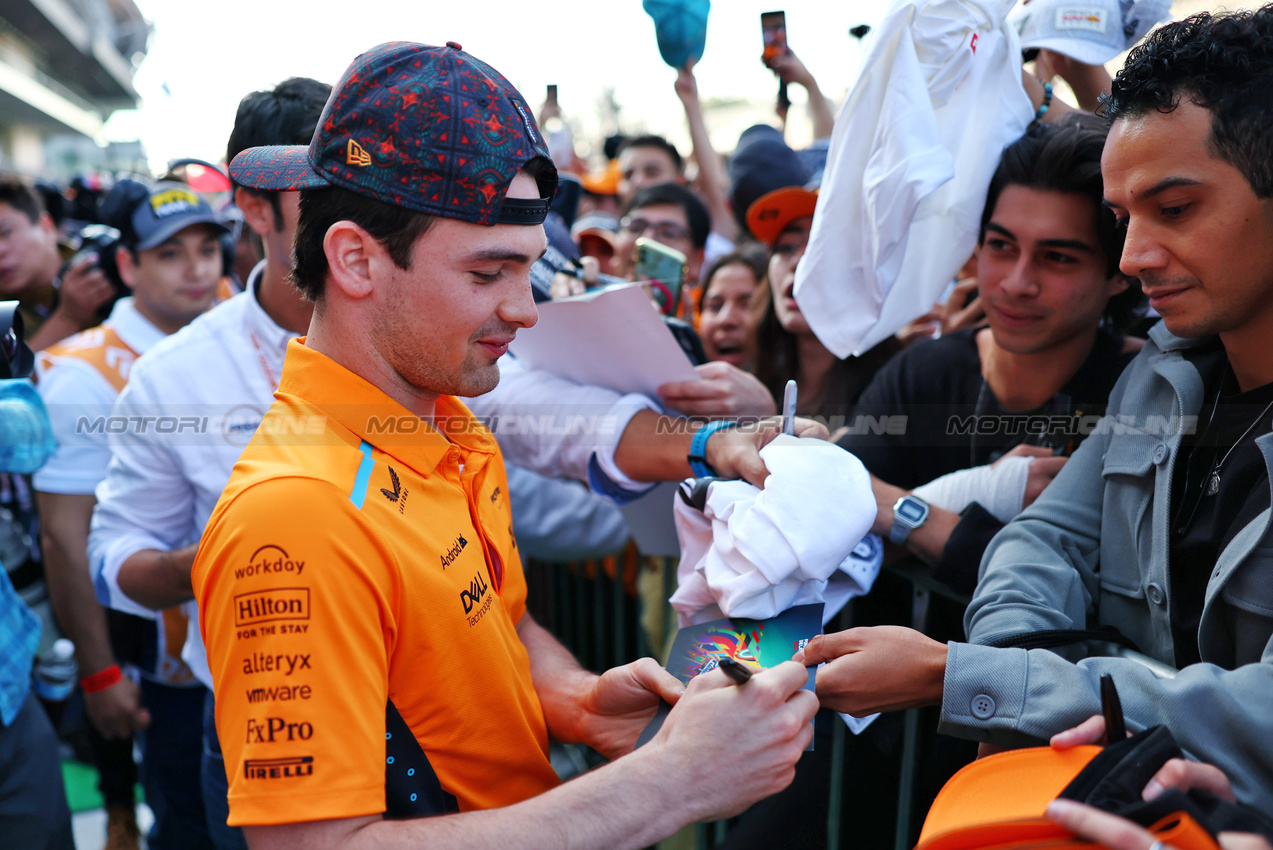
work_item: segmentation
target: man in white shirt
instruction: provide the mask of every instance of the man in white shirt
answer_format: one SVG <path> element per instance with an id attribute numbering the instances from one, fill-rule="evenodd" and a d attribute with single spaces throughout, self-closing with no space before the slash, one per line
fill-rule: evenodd
<path id="1" fill-rule="evenodd" d="M 38 353 L 36 377 L 59 443 L 57 453 L 33 476 L 42 522 L 41 538 L 49 592 L 61 629 L 74 642 L 87 714 L 99 737 L 119 744 L 95 742 L 102 768 L 111 846 L 137 846 L 137 829 L 133 816 L 132 735 L 154 723 L 144 751 L 146 794 L 157 817 L 149 838 L 150 846 L 190 849 L 208 845 L 201 800 L 180 793 L 183 776 L 199 762 L 198 726 L 181 722 L 202 705 L 203 691 L 179 656 L 186 633 L 186 614 L 177 606 L 158 613 L 159 627 L 143 627 L 146 643 L 156 642 L 154 667 L 143 672 L 141 687 L 122 675 L 113 653 L 106 613 L 96 599 L 87 561 L 87 540 L 96 487 L 105 476 L 110 457 L 107 434 L 112 430 L 111 408 L 138 356 L 206 310 L 214 297 L 223 262 L 218 236 L 225 231 L 208 204 L 183 184 L 161 183 L 147 191 L 137 184 L 117 187 L 117 192 L 135 191 L 120 223 L 122 236 L 116 257 L 121 279 L 134 293 L 116 303 L 107 321 Z M 121 773 L 113 789 L 105 776 Z"/>
<path id="2" fill-rule="evenodd" d="M 99 600 L 115 609 L 143 616 L 191 598 L 189 571 L 199 536 L 237 458 L 273 397 L 287 340 L 306 332 L 312 306 L 297 297 L 289 282 L 291 240 L 297 218 L 297 193 L 264 193 L 238 188 L 234 196 L 246 223 L 261 240 L 265 256 L 250 275 L 243 293 L 222 303 L 178 334 L 164 340 L 133 370 L 115 408 L 112 420 L 138 423 L 125 434 L 111 435 L 111 468 L 97 492 L 89 555 Z M 269 91 L 250 93 L 240 104 L 229 143 L 228 160 L 246 147 L 309 141 L 331 87 L 310 79 L 293 77 Z M 245 848 L 240 831 L 226 827 L 225 774 L 214 734 L 203 742 L 202 786 L 209 834 L 216 848 Z M 197 614 L 192 603 L 189 635 L 197 642 L 183 653 L 195 677 L 206 686 L 212 685 L 197 628 Z M 164 432 L 153 417 L 166 415 L 194 425 Z M 210 698 L 202 711 L 205 734 L 210 727 Z"/>

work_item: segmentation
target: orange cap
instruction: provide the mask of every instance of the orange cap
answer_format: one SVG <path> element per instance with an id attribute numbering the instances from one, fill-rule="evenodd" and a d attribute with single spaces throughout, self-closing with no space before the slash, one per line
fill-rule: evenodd
<path id="1" fill-rule="evenodd" d="M 591 174 L 582 178 L 581 183 L 582 189 L 587 192 L 600 195 L 617 195 L 620 175 L 618 160 L 612 158 L 604 170 L 597 174 Z"/>
<path id="2" fill-rule="evenodd" d="M 791 222 L 814 214 L 818 192 L 797 186 L 791 186 L 778 189 L 765 194 L 752 203 L 748 209 L 746 219 L 748 228 L 755 237 L 765 244 L 771 246 Z"/>
<path id="3" fill-rule="evenodd" d="M 1066 750 L 1055 750 L 1050 747 L 1036 747 L 1007 751 L 979 759 L 964 767 L 949 780 L 936 797 L 924 822 L 917 850 L 952 850 L 968 846 L 993 846 L 999 841 L 969 845 L 964 843 L 973 833 L 981 839 L 1002 838 L 996 831 L 1011 832 L 1024 826 L 1026 832 L 1035 829 L 1046 835 L 1068 835 L 1066 831 L 1047 821 L 1029 825 L 1020 824 L 1022 819 L 1041 819 L 1047 807 L 1102 748 L 1086 745 Z"/>

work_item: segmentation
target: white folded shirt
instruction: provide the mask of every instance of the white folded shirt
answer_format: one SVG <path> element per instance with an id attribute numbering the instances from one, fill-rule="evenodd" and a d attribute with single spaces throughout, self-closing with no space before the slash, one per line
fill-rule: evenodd
<path id="1" fill-rule="evenodd" d="M 720 481 L 711 483 L 702 513 L 678 498 L 674 513 L 683 556 L 678 569 L 678 588 L 670 600 L 682 626 L 725 616 L 765 619 L 795 605 L 825 602 L 824 624 L 853 597 L 868 592 L 879 572 L 883 549 L 878 538 L 868 534 L 877 511 L 869 475 L 855 456 L 830 442 L 781 435 L 759 452 L 770 472 L 763 491 L 744 481 Z"/>

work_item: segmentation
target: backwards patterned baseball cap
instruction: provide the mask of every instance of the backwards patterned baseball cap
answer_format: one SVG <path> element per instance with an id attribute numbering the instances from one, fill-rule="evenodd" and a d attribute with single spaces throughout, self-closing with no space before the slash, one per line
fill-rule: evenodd
<path id="1" fill-rule="evenodd" d="M 332 91 L 309 146 L 264 146 L 241 151 L 230 165 L 231 176 L 242 186 L 271 191 L 289 191 L 336 186 L 414 211 L 486 225 L 543 223 L 557 185 L 557 175 L 543 138 L 523 97 L 501 74 L 451 41 L 444 48 L 407 42 L 389 42 L 358 56 Z M 517 172 L 535 158 L 546 162 L 538 177 L 541 199 L 508 199 L 505 195 Z"/>

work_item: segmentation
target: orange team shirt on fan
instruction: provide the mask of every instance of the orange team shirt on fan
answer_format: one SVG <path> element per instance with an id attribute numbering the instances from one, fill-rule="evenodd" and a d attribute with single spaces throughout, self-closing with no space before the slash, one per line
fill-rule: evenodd
<path id="1" fill-rule="evenodd" d="M 229 825 L 263 825 L 378 814 L 398 818 L 505 806 L 533 797 L 559 783 L 548 759 L 547 728 L 516 626 L 525 612 L 526 584 L 513 535 L 502 456 L 492 435 L 452 396 L 437 399 L 436 430 L 371 384 L 295 339 L 289 345 L 276 399 L 236 466 L 203 534 L 192 577 L 215 690 L 216 724 L 229 780 Z"/>

